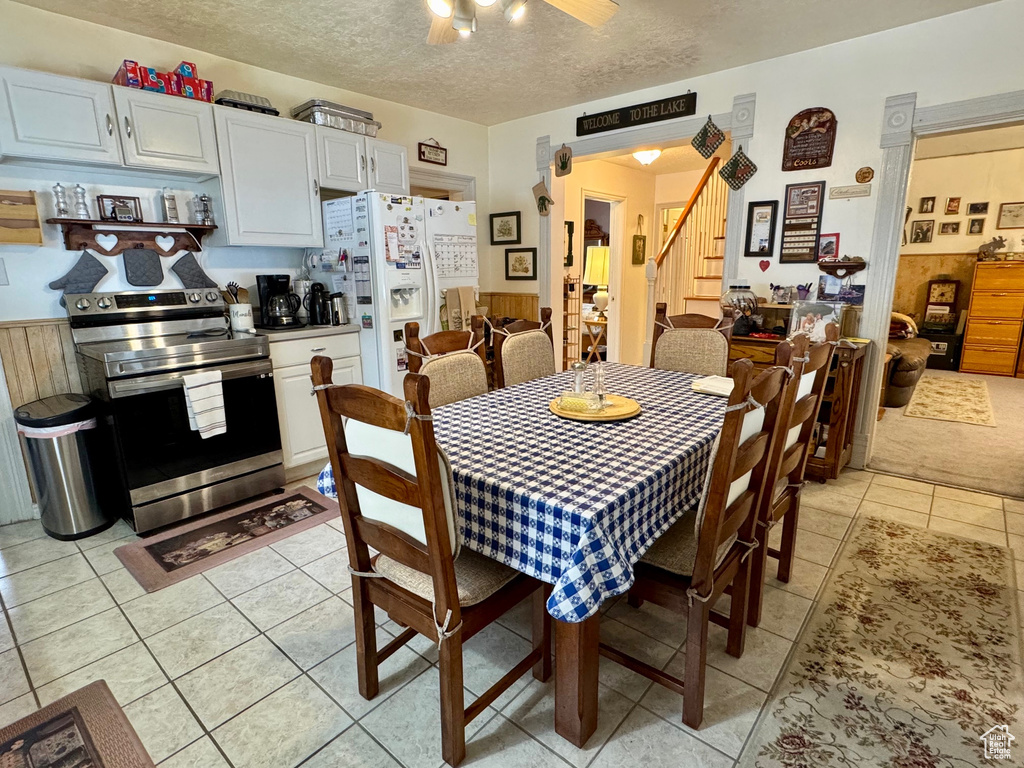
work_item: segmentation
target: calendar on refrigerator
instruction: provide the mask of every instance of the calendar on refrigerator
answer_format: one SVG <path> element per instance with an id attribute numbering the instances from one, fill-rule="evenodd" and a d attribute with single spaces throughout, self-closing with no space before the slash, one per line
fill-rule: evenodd
<path id="1" fill-rule="evenodd" d="M 439 277 L 471 277 L 476 278 L 478 274 L 478 268 L 476 248 L 476 237 L 472 235 L 453 235 L 435 234 L 433 240 L 434 259 L 437 271 Z"/>

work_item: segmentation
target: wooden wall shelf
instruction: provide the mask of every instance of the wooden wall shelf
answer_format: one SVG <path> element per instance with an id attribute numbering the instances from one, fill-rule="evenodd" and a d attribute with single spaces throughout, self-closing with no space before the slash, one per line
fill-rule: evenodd
<path id="1" fill-rule="evenodd" d="M 202 238 L 218 228 L 213 225 L 203 225 L 186 223 L 172 224 L 157 222 L 124 222 L 67 218 L 49 218 L 46 223 L 59 225 L 62 229 L 65 248 L 70 251 L 90 249 L 99 254 L 113 256 L 137 248 L 148 248 L 168 257 L 181 250 L 202 250 Z M 109 249 L 96 240 L 104 236 L 114 235 L 118 240 Z M 168 249 L 165 238 L 171 238 L 173 242 Z M 164 240 L 162 244 L 156 239 Z"/>
<path id="2" fill-rule="evenodd" d="M 861 271 L 867 268 L 867 262 L 863 261 L 824 261 L 817 264 L 820 271 L 827 273 L 835 277 L 843 278 Z"/>

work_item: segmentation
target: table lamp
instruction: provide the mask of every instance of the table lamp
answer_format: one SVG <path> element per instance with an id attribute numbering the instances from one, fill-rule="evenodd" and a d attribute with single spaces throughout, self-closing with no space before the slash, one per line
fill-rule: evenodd
<path id="1" fill-rule="evenodd" d="M 587 251 L 587 260 L 585 272 L 582 282 L 589 285 L 597 285 L 597 291 L 594 295 L 594 304 L 598 311 L 598 317 L 602 319 L 606 318 L 605 310 L 607 309 L 609 301 L 609 295 L 607 291 L 609 272 L 610 248 L 606 246 L 588 246 Z"/>

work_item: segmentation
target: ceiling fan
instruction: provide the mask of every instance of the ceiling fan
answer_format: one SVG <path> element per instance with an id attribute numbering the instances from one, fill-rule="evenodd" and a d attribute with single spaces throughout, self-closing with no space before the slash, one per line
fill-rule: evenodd
<path id="1" fill-rule="evenodd" d="M 427 4 L 433 15 L 432 22 L 427 41 L 431 44 L 447 44 L 456 41 L 459 36 L 467 37 L 477 29 L 476 6 L 489 7 L 500 1 L 505 20 L 510 23 L 522 17 L 528 0 L 427 0 Z M 592 27 L 601 27 L 618 11 L 618 4 L 613 0 L 543 0 L 543 1 Z"/>

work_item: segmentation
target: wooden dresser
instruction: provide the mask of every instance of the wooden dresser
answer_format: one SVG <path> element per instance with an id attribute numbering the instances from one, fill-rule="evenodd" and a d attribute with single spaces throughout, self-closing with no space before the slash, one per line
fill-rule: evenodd
<path id="1" fill-rule="evenodd" d="M 1024 377 L 1024 357 L 1020 353 L 1024 315 L 1024 262 L 1004 262 L 979 262 L 976 267 L 960 366 L 960 372 Z"/>

